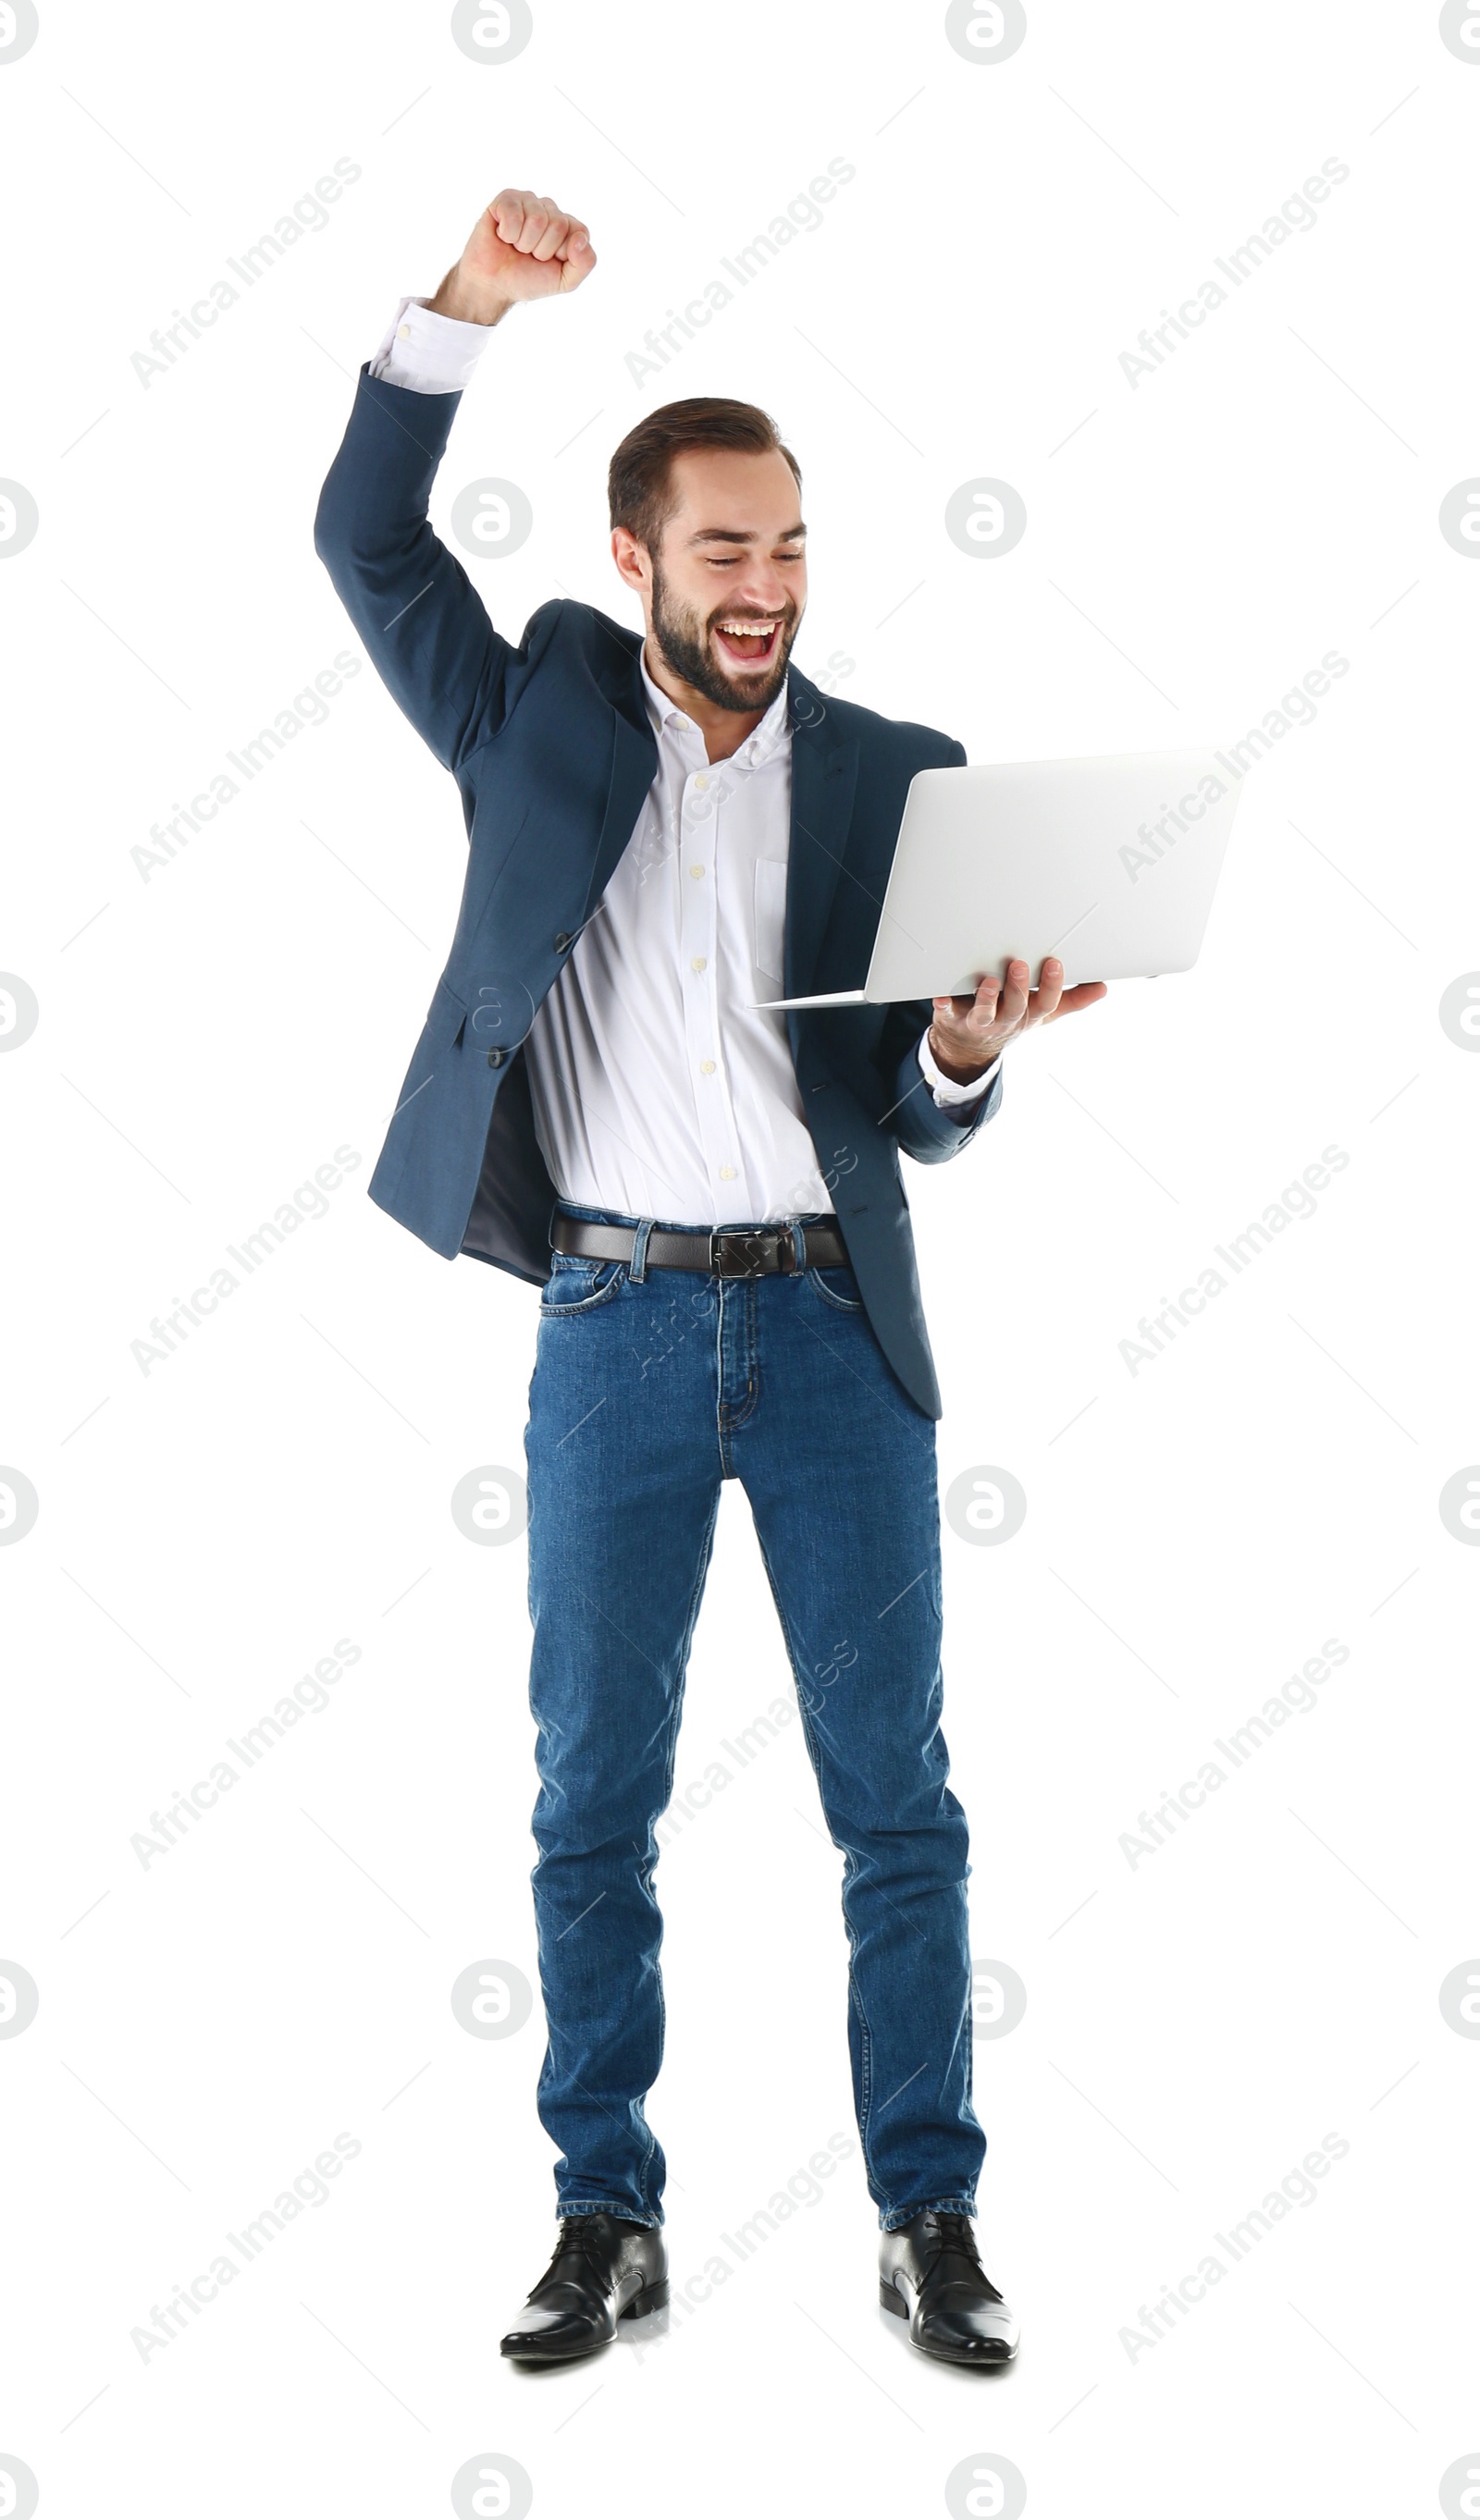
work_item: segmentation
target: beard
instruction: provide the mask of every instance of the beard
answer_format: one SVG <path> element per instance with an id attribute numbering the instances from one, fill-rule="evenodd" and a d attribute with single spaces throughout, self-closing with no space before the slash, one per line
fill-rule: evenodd
<path id="1" fill-rule="evenodd" d="M 775 700 L 785 682 L 791 650 L 800 625 L 800 612 L 789 600 L 783 610 L 772 654 L 759 662 L 754 672 L 727 668 L 713 646 L 714 623 L 730 617 L 742 617 L 733 607 L 719 606 L 704 623 L 695 610 L 673 601 L 657 561 L 653 558 L 652 629 L 657 648 L 669 669 L 717 707 L 740 713 L 763 712 Z"/>

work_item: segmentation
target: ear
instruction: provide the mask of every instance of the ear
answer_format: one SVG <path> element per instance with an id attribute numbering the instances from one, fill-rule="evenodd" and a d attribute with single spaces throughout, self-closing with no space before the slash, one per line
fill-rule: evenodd
<path id="1" fill-rule="evenodd" d="M 645 597 L 650 592 L 651 580 L 650 562 L 647 550 L 625 526 L 619 526 L 612 529 L 610 541 L 611 554 L 618 573 L 629 588 Z"/>

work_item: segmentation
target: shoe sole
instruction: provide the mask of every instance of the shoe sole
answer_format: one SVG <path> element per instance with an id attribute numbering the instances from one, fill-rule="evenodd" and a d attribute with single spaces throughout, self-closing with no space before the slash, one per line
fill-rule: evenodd
<path id="1" fill-rule="evenodd" d="M 544 2363 L 578 2360 L 604 2349 L 612 2339 L 597 2337 L 577 2344 L 561 2346 L 543 2346 L 532 2340 L 527 2346 L 511 2345 L 508 2341 L 501 2342 L 500 2353 L 506 2359 Z M 618 2321 L 640 2318 L 667 2306 L 669 2301 L 669 2280 L 665 2277 L 647 2285 L 617 2314 Z"/>
<path id="2" fill-rule="evenodd" d="M 920 2343 L 912 2333 L 909 2340 L 914 2348 L 933 2360 L 942 2360 L 972 2367 L 997 2367 L 1016 2358 L 1017 2344 L 994 2343 L 984 2352 L 953 2354 L 940 2348 Z M 911 2309 L 894 2284 L 886 2278 L 879 2278 L 879 2306 L 908 2324 L 911 2320 Z"/>

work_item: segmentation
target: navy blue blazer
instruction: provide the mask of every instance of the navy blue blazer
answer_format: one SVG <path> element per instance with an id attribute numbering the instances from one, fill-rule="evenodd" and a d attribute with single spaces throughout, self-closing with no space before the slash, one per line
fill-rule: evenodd
<path id="1" fill-rule="evenodd" d="M 540 1284 L 549 1277 L 549 1223 L 557 1193 L 537 1144 L 522 1046 L 538 1008 L 631 837 L 657 764 L 639 668 L 642 635 L 574 601 L 551 601 L 534 612 L 517 646 L 494 630 L 478 593 L 427 523 L 427 500 L 461 395 L 427 396 L 371 379 L 367 370 L 318 506 L 315 546 L 382 681 L 460 788 L 471 852 L 457 929 L 369 1189 L 373 1200 L 446 1258 L 469 1253 Z M 870 1322 L 904 1391 L 931 1418 L 942 1413 L 922 1312 L 900 1151 L 927 1163 L 956 1156 L 999 1106 L 1002 1073 L 963 1120 L 936 1106 L 915 1054 L 933 1010 L 926 1002 L 792 1012 L 785 1018 L 802 1107 Z M 842 990 L 863 985 L 909 782 L 919 768 L 964 762 L 964 748 L 946 736 L 825 696 L 791 668 L 792 795 L 785 928 L 784 995 Z"/>

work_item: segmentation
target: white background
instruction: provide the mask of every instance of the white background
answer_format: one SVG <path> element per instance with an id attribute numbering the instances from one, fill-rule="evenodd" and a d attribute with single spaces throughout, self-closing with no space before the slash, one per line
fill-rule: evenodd
<path id="1" fill-rule="evenodd" d="M 0 2450 L 35 2473 L 43 2511 L 437 2513 L 476 2453 L 518 2461 L 540 2513 L 940 2512 L 961 2460 L 1009 2458 L 1036 2513 L 1440 2511 L 1439 2477 L 1476 2445 L 1475 2088 L 1480 2048 L 1440 2016 L 1439 1984 L 1476 1951 L 1474 1551 L 1440 1522 L 1439 1489 L 1480 1455 L 1473 1341 L 1475 1058 L 1440 1027 L 1440 994 L 1480 963 L 1472 776 L 1477 569 L 1439 533 L 1440 500 L 1474 472 L 1473 139 L 1480 68 L 1445 47 L 1434 9 L 1037 5 L 1011 60 L 964 60 L 933 8 L 757 4 L 740 13 L 544 0 L 517 60 L 470 61 L 439 8 L 119 9 L 72 0 L 1 73 L 7 406 L 0 468 L 38 502 L 40 531 L 0 569 L 11 789 L 1 962 L 39 1001 L 35 1033 L 0 1062 L 9 1221 L 2 1461 L 36 1488 L 36 1528 L 0 1555 L 5 1616 L 1 1953 L 37 1982 L 37 2019 L 0 2048 L 6 2176 Z M 532 2109 L 540 2026 L 485 2042 L 454 2020 L 452 1980 L 489 1956 L 533 1975 L 524 1548 L 471 1546 L 448 1509 L 466 1470 L 520 1462 L 535 1292 L 470 1260 L 448 1267 L 368 1203 L 363 1190 L 453 926 L 465 853 L 457 794 L 367 669 L 181 854 L 144 878 L 130 854 L 354 638 L 311 548 L 311 516 L 364 360 L 402 292 L 429 292 L 502 183 L 546 189 L 590 221 L 601 262 L 580 296 L 501 329 L 458 419 L 432 514 L 479 474 L 519 483 L 536 522 L 517 555 L 470 563 L 505 632 L 561 589 L 631 616 L 605 553 L 605 459 L 643 409 L 679 393 L 736 391 L 772 408 L 804 466 L 815 589 L 797 661 L 865 704 L 948 729 L 978 761 L 1236 741 L 1333 649 L 1350 670 L 1248 781 L 1202 962 L 1009 1052 L 1003 1112 L 963 1163 L 908 1176 L 944 1401 L 941 1476 L 1002 1464 L 1027 1492 L 1026 1525 L 1001 1549 L 946 1536 L 947 1730 L 973 1834 L 973 1941 L 1027 1985 L 1022 2026 L 975 2050 L 989 2149 L 980 2230 L 1025 2328 L 1018 2366 L 989 2381 L 927 2364 L 875 2306 L 874 2219 L 857 2156 L 668 2334 L 544 2379 L 501 2367 L 495 2345 L 550 2246 L 549 2149 Z M 838 1878 L 794 1724 L 686 1826 L 662 1861 L 670 2043 L 656 2094 L 677 2287 L 850 2119 Z M 692 1667 L 679 1781 L 791 1684 L 741 1499 L 729 1490 Z M 343 1638 L 362 1660 L 172 1852 L 141 1867 L 131 1836 Z M 625 358 L 838 155 L 858 170 L 822 221 L 643 386 Z M 343 156 L 363 170 L 327 220 L 148 386 L 130 359 Z M 1157 1854 L 1130 1865 L 1120 1837 L 1332 1637 L 1350 1659 Z M 342 2131 L 363 2147 L 330 2191 L 147 2363 L 129 2338 Z M 1133 388 L 1119 357 L 1333 156 L 1349 179 L 1200 330 Z M 344 1145 L 360 1167 L 175 1353 L 142 1372 L 131 1344 Z M 1173 1345 L 1132 1373 L 1120 1345 L 1331 1145 L 1348 1165 Z M 1198 2305 L 1133 2358 L 1122 2336 L 1329 2133 L 1349 2151 Z M 995 562 L 952 547 L 945 501 L 981 474 L 1019 489 L 1029 529 Z"/>

